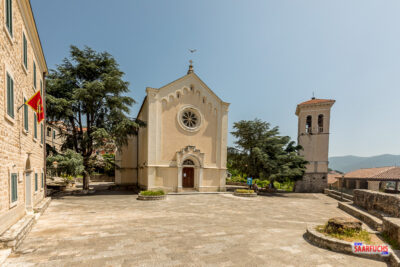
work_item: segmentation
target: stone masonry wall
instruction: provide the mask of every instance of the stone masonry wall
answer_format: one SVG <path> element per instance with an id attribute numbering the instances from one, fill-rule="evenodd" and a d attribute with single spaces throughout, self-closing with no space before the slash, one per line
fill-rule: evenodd
<path id="1" fill-rule="evenodd" d="M 322 193 L 327 186 L 327 174 L 321 173 L 305 173 L 302 179 L 302 180 L 297 181 L 295 185 L 295 192 L 312 193 Z"/>
<path id="2" fill-rule="evenodd" d="M 354 197 L 354 204 L 365 209 L 369 211 L 375 211 L 385 214 L 383 215 L 390 216 L 400 218 L 400 198 L 396 195 L 384 193 L 368 190 L 361 189 L 357 189 L 353 191 Z"/>
<path id="3" fill-rule="evenodd" d="M 40 202 L 44 197 L 44 190 L 41 186 L 41 175 L 44 171 L 44 146 L 41 142 L 40 134 L 41 132 L 41 126 L 37 124 L 37 138 L 35 139 L 33 134 L 34 124 L 34 111 L 29 107 L 28 116 L 29 128 L 28 132 L 24 130 L 24 111 L 22 107 L 18 112 L 18 108 L 24 103 L 24 98 L 29 99 L 40 88 L 41 80 L 44 87 L 42 72 L 45 66 L 41 66 L 32 44 L 32 35 L 36 31 L 27 29 L 22 16 L 22 11 L 20 8 L 20 1 L 12 1 L 12 12 L 13 28 L 12 35 L 9 33 L 5 25 L 5 8 L 4 1 L 1 1 L 0 8 L 0 220 L 0 233 L 3 231 L 25 214 L 25 184 L 27 171 L 31 171 L 32 204 L 33 206 Z M 14 118 L 8 117 L 6 109 L 7 89 L 6 82 L 7 72 L 11 76 L 14 81 Z M 18 190 L 18 201 L 11 203 L 11 173 L 16 173 L 18 177 L 17 192 Z M 28 64 L 26 69 L 23 63 L 23 34 L 24 32 L 27 40 Z M 34 60 L 36 64 L 36 77 L 37 83 L 35 88 L 33 82 L 33 64 Z M 38 173 L 38 190 L 35 192 L 35 173 Z M 29 170 L 27 170 L 27 164 L 28 154 L 30 163 Z"/>

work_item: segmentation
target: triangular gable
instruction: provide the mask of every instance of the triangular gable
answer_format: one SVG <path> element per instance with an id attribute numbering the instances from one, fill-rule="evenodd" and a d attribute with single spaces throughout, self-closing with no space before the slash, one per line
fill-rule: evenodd
<path id="1" fill-rule="evenodd" d="M 163 90 L 164 88 L 168 88 L 175 85 L 177 83 L 190 77 L 193 77 L 198 80 L 201 84 L 210 94 L 216 98 L 219 102 L 225 103 L 227 102 L 222 101 L 213 91 L 201 80 L 199 76 L 197 76 L 194 72 L 183 76 L 172 82 L 167 84 L 167 85 L 161 87 L 157 90 Z"/>

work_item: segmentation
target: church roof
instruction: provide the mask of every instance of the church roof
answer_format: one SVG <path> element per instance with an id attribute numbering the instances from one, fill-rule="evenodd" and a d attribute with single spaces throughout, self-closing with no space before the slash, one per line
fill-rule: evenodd
<path id="1" fill-rule="evenodd" d="M 305 106 L 311 105 L 326 104 L 334 104 L 335 102 L 335 100 L 331 99 L 317 99 L 313 97 L 313 98 L 307 101 L 301 103 L 297 105 L 296 111 L 296 115 L 298 115 L 300 110 L 299 111 L 300 107 Z"/>

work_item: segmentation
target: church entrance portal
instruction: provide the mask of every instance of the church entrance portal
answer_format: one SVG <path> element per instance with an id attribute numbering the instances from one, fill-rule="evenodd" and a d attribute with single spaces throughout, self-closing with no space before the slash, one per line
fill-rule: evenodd
<path id="1" fill-rule="evenodd" d="M 194 168 L 192 167 L 184 167 L 182 171 L 182 187 L 187 188 L 193 188 L 194 186 Z"/>

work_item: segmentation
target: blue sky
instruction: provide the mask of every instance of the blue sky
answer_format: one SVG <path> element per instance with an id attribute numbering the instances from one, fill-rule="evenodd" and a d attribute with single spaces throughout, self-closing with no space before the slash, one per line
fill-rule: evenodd
<path id="1" fill-rule="evenodd" d="M 400 26 L 400 2 L 393 0 L 331 0 L 291 0 L 260 1 L 252 0 L 203 0 L 199 1 L 183 0 L 156 1 L 122 0 L 107 1 L 103 0 L 31 0 L 46 58 L 49 68 L 53 68 L 68 54 L 70 43 L 81 47 L 87 45 L 98 51 L 108 51 L 116 58 L 130 83 L 131 96 L 138 102 L 132 109 L 131 116 L 135 116 L 144 97 L 146 86 L 160 87 L 186 74 L 189 59 L 193 58 L 195 71 L 212 90 L 225 101 L 231 103 L 229 115 L 230 131 L 234 122 L 257 117 L 280 127 L 281 134 L 297 138 L 297 118 L 294 113 L 297 104 L 310 98 L 314 91 L 317 98 L 331 98 L 337 101 L 332 110 L 331 123 L 330 156 L 349 155 L 367 156 L 387 153 L 400 154 Z M 195 48 L 199 51 L 191 57 L 187 48 Z M 234 141 L 229 135 L 229 144 Z"/>

